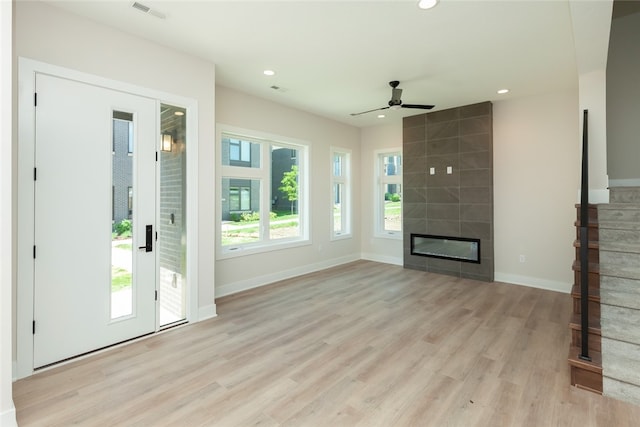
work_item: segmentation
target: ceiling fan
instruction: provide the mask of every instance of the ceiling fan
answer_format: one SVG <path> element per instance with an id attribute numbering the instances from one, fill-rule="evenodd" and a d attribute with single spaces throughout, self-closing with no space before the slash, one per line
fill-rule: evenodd
<path id="1" fill-rule="evenodd" d="M 392 109 L 403 108 L 424 109 L 428 110 L 434 108 L 434 105 L 408 104 L 403 104 L 401 100 L 402 89 L 398 88 L 400 81 L 392 81 L 388 83 L 392 89 L 392 95 L 391 99 L 388 103 L 388 106 L 365 111 L 357 113 L 351 113 L 351 116 L 355 116 L 375 111 L 383 110 L 391 108 Z"/>

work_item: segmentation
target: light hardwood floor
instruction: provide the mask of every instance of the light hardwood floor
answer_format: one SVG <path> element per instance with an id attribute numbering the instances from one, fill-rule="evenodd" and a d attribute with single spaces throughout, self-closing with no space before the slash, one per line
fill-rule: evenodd
<path id="1" fill-rule="evenodd" d="M 20 426 L 254 426 L 492 426 L 640 426 L 640 408 L 570 387 L 567 359 L 571 305 L 570 295 L 518 286 L 459 279 L 364 260 L 218 300 L 218 318 L 174 330 L 35 375 L 14 384 L 14 399 Z"/>

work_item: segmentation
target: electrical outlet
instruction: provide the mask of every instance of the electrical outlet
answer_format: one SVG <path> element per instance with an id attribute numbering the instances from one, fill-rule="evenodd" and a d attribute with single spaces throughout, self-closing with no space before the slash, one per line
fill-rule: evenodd
<path id="1" fill-rule="evenodd" d="M 520 263 L 524 263 L 526 262 L 526 258 L 525 255 L 521 254 L 520 256 L 519 254 L 519 261 Z"/>

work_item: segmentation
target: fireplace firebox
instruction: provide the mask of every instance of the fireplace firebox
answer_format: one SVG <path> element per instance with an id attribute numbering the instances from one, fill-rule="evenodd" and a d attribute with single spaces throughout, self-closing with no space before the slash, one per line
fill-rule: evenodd
<path id="1" fill-rule="evenodd" d="M 412 255 L 414 255 L 473 263 L 481 263 L 480 250 L 480 239 L 422 234 L 412 234 L 410 236 L 411 240 L 410 245 Z"/>

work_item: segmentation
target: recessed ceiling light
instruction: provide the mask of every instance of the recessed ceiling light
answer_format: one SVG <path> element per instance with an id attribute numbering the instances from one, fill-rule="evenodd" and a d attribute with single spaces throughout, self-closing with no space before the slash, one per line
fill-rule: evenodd
<path id="1" fill-rule="evenodd" d="M 381 118 L 385 118 L 385 115 L 384 114 L 380 114 L 376 117 Z"/>
<path id="2" fill-rule="evenodd" d="M 263 74 L 267 76 L 273 76 L 275 75 L 275 71 L 268 69 L 267 69 L 263 71 Z"/>
<path id="3" fill-rule="evenodd" d="M 418 5 L 419 8 L 422 9 L 429 9 L 434 7 L 438 4 L 438 0 L 419 0 Z"/>
<path id="4" fill-rule="evenodd" d="M 499 94 L 505 94 L 509 92 L 509 89 L 501 89 L 496 92 Z"/>
<path id="5" fill-rule="evenodd" d="M 179 116 L 184 116 L 185 113 L 182 111 L 176 111 L 175 110 L 174 115 Z"/>

